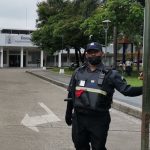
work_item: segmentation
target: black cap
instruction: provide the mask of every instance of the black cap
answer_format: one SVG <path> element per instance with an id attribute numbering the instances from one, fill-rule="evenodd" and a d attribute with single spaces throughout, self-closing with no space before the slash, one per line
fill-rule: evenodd
<path id="1" fill-rule="evenodd" d="M 100 44 L 96 42 L 94 42 L 87 44 L 87 46 L 86 51 L 91 50 L 97 50 L 102 51 L 102 47 L 101 44 Z"/>

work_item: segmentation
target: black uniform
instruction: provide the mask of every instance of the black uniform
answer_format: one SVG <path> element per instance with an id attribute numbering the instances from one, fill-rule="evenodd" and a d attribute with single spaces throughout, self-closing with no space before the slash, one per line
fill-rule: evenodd
<path id="1" fill-rule="evenodd" d="M 68 90 L 68 97 L 73 99 L 72 101 L 68 101 L 67 105 L 66 114 L 66 122 L 68 125 L 72 125 L 72 139 L 74 143 L 76 150 L 90 150 L 89 142 L 91 144 L 92 150 L 106 150 L 105 145 L 110 122 L 111 121 L 110 117 L 109 110 L 111 106 L 114 90 L 115 88 L 124 95 L 127 96 L 137 96 L 142 94 L 142 87 L 132 87 L 126 83 L 126 82 L 116 70 L 106 70 L 103 64 L 99 64 L 96 70 L 92 71 L 85 65 L 77 69 L 73 75 L 70 82 Z"/>

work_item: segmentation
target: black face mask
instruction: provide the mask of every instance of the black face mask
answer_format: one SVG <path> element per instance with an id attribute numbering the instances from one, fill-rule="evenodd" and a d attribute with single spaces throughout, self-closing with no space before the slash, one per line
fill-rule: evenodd
<path id="1" fill-rule="evenodd" d="M 101 56 L 96 56 L 94 57 L 88 57 L 87 60 L 91 65 L 97 65 L 101 63 Z"/>

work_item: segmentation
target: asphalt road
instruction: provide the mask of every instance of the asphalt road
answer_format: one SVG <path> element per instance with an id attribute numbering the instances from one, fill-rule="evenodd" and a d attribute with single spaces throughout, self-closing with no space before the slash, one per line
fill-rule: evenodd
<path id="1" fill-rule="evenodd" d="M 66 105 L 66 103 L 62 100 L 66 97 L 67 93 L 65 89 L 52 84 L 48 82 L 26 73 L 24 69 L 15 70 L 17 69 L 1 69 L 0 72 L 0 149 L 3 150 L 73 150 L 74 148 L 71 139 L 71 128 L 67 126 L 64 121 L 64 116 Z M 109 133 L 107 145 L 108 149 L 115 150 L 138 150 L 140 146 L 140 120 L 127 115 L 113 109 L 111 109 L 112 122 Z"/>
<path id="2" fill-rule="evenodd" d="M 0 149 L 3 150 L 69 150 L 73 149 L 73 147 L 70 136 L 70 129 L 66 125 L 64 121 L 64 115 L 66 104 L 63 100 L 66 96 L 66 91 L 62 88 L 51 84 L 41 79 L 35 77 L 24 72 L 24 70 L 6 69 L 7 70 L 0 70 Z M 47 115 L 53 115 L 48 111 L 50 110 L 61 120 L 56 122 L 55 121 L 55 117 L 48 117 L 44 119 L 48 121 L 43 121 L 42 116 Z M 29 116 L 28 120 L 23 121 L 24 117 L 28 115 Z M 26 122 L 24 126 L 22 122 Z M 32 128 L 36 126 L 36 129 Z"/>

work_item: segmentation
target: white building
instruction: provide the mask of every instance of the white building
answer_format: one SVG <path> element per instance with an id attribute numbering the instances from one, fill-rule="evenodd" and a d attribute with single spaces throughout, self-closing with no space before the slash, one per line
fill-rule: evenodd
<path id="1" fill-rule="evenodd" d="M 64 67 L 67 67 L 74 63 L 76 63 L 75 56 L 75 49 L 71 48 L 69 52 L 69 56 L 68 54 L 66 50 L 67 49 L 57 51 L 52 55 L 54 56 L 48 56 L 47 63 L 48 66 Z M 108 54 L 104 54 L 103 62 L 106 66 L 110 66 L 113 65 L 113 45 L 109 45 L 107 49 L 107 53 Z M 82 47 L 81 50 L 81 54 L 83 54 L 85 50 Z M 103 47 L 103 52 L 105 53 L 105 47 Z M 80 62 L 81 64 L 81 61 Z"/>
<path id="2" fill-rule="evenodd" d="M 43 67 L 43 59 L 44 55 L 42 50 L 41 50 L 31 42 L 31 34 L 33 31 L 34 30 L 12 29 L 0 29 L 0 66 L 1 68 L 6 67 L 21 67 L 19 68 L 28 67 Z"/>
<path id="3" fill-rule="evenodd" d="M 19 68 L 28 67 L 40 67 L 42 68 L 44 64 L 47 67 L 54 66 L 61 67 L 70 66 L 71 64 L 76 62 L 75 59 L 75 50 L 71 48 L 68 56 L 68 52 L 65 49 L 63 50 L 56 51 L 53 55 L 49 55 L 45 53 L 32 43 L 31 38 L 31 34 L 34 30 L 13 29 L 12 29 L 0 29 L 0 68 L 7 67 L 21 67 Z M 108 47 L 108 53 L 106 58 L 107 65 L 111 65 L 113 60 L 112 55 L 112 46 Z M 81 54 L 83 54 L 85 49 L 81 49 Z"/>
<path id="4" fill-rule="evenodd" d="M 56 51 L 53 55 L 53 59 L 52 66 L 62 67 L 69 66 L 73 63 L 75 63 L 75 49 L 71 48 L 69 51 L 69 56 L 68 54 L 66 50 L 66 49 L 58 51 Z M 84 52 L 84 50 L 82 47 L 81 49 L 81 54 L 85 53 Z"/>

